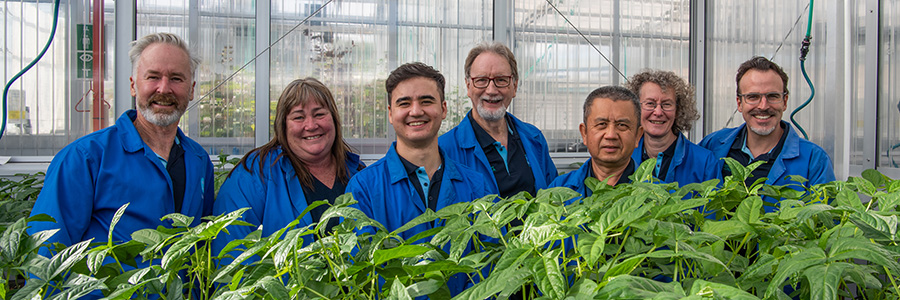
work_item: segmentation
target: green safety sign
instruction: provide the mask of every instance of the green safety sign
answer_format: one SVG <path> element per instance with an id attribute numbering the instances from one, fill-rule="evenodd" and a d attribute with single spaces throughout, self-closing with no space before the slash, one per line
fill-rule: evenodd
<path id="1" fill-rule="evenodd" d="M 92 78 L 93 51 L 92 28 L 92 24 L 78 24 L 77 27 L 76 51 L 75 51 L 77 66 L 76 72 L 77 74 L 77 78 L 86 79 Z"/>

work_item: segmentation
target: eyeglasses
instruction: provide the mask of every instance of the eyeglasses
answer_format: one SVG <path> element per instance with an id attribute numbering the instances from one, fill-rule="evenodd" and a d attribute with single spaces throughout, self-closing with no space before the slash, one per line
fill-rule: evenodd
<path id="1" fill-rule="evenodd" d="M 654 111 L 658 105 L 659 106 L 661 107 L 663 111 L 667 111 L 671 112 L 676 110 L 676 105 L 675 103 L 670 101 L 666 101 L 659 103 L 658 103 L 654 101 L 643 101 L 645 102 L 641 102 L 641 108 L 646 111 Z"/>
<path id="2" fill-rule="evenodd" d="M 772 92 L 770 93 L 754 93 L 738 94 L 738 97 L 742 97 L 743 101 L 750 105 L 755 105 L 759 103 L 764 96 L 769 104 L 781 104 L 784 100 L 784 96 L 786 96 L 788 92 Z"/>
<path id="3" fill-rule="evenodd" d="M 512 76 L 500 76 L 496 77 L 474 77 L 470 78 L 474 87 L 479 88 L 487 88 L 492 80 L 496 88 L 501 88 L 506 87 L 510 85 L 512 81 Z"/>

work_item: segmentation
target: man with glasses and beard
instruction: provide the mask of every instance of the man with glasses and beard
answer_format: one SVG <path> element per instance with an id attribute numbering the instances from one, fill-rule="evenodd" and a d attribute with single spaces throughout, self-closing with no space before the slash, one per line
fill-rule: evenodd
<path id="1" fill-rule="evenodd" d="M 202 217 L 211 214 L 213 201 L 213 166 L 206 151 L 178 128 L 178 123 L 194 93 L 194 75 L 200 60 L 192 55 L 185 42 L 175 34 L 155 33 L 133 42 L 129 54 L 133 67 L 131 81 L 131 93 L 135 98 L 137 110 L 129 110 L 119 117 L 115 125 L 87 135 L 74 141 L 55 155 L 48 169 L 43 187 L 31 215 L 46 214 L 54 218 L 55 222 L 31 222 L 30 233 L 51 229 L 59 229 L 48 242 L 57 242 L 67 246 L 90 239 L 94 242 L 106 242 L 110 224 L 115 213 L 123 204 L 130 203 L 112 233 L 112 239 L 117 242 L 131 240 L 131 234 L 137 230 L 169 225 L 172 221 L 160 221 L 163 216 L 173 213 L 180 213 L 194 218 L 192 226 L 198 225 Z M 148 265 L 137 258 L 137 267 Z"/>
<path id="2" fill-rule="evenodd" d="M 518 80 L 517 62 L 511 50 L 504 45 L 497 42 L 483 42 L 471 49 L 466 59 L 464 67 L 467 93 L 474 107 L 458 125 L 439 138 L 439 144 L 448 157 L 478 171 L 489 180 L 492 193 L 496 193 L 505 198 L 523 191 L 535 195 L 537 190 L 545 188 L 558 176 L 556 167 L 550 157 L 546 139 L 538 128 L 520 120 L 506 111 L 516 95 Z"/>
<path id="3" fill-rule="evenodd" d="M 831 182 L 835 180 L 831 159 L 821 147 L 805 139 L 800 138 L 791 125 L 781 119 L 786 107 L 789 93 L 787 89 L 788 77 L 781 67 L 763 57 L 755 57 L 741 64 L 736 76 L 737 90 L 736 103 L 746 123 L 738 127 L 722 129 L 705 137 L 699 145 L 712 151 L 717 158 L 728 157 L 733 158 L 745 166 L 758 161 L 764 161 L 745 182 L 749 186 L 758 179 L 766 177 L 765 184 L 789 186 L 802 191 L 816 184 Z M 774 211 L 777 199 L 763 198 L 772 205 L 765 205 L 765 210 L 769 212 Z M 809 180 L 804 182 L 792 180 L 789 175 L 798 175 Z M 726 165 L 723 169 L 723 177 L 731 174 Z"/>

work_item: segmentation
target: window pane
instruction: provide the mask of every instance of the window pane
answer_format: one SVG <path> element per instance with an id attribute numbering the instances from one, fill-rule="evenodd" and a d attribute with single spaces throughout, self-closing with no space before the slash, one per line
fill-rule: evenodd
<path id="1" fill-rule="evenodd" d="M 625 82 L 625 78 L 648 68 L 673 71 L 687 80 L 690 71 L 689 54 L 690 7 L 688 0 L 642 1 L 622 1 L 602 0 L 585 6 L 581 3 L 555 4 L 560 14 L 544 0 L 515 1 L 515 50 L 521 79 L 516 101 L 511 105 L 511 112 L 541 129 L 551 145 L 551 151 L 562 152 L 585 151 L 577 126 L 582 122 L 582 107 L 586 96 L 593 90 L 604 85 L 619 85 Z"/>

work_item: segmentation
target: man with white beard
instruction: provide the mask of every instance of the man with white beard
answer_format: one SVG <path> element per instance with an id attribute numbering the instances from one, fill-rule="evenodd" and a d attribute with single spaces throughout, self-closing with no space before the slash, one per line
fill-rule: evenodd
<path id="1" fill-rule="evenodd" d="M 791 185 L 798 190 L 803 190 L 813 185 L 830 182 L 835 180 L 831 159 L 821 147 L 805 139 L 800 138 L 791 125 L 781 119 L 786 107 L 789 93 L 787 89 L 788 77 L 781 67 L 763 57 L 755 57 L 741 64 L 736 76 L 737 90 L 736 103 L 746 123 L 738 127 L 722 129 L 705 137 L 699 145 L 712 151 L 716 157 L 731 157 L 745 166 L 758 161 L 764 161 L 746 181 L 748 186 L 764 176 L 767 184 L 778 185 Z M 787 176 L 798 175 L 807 178 L 807 182 L 797 182 Z M 726 165 L 723 169 L 723 177 L 731 174 Z M 766 204 L 766 211 L 773 211 L 776 207 Z M 765 197 L 768 202 L 775 202 L 773 198 Z"/>
<path id="2" fill-rule="evenodd" d="M 511 50 L 504 45 L 497 42 L 482 42 L 471 49 L 466 59 L 464 68 L 466 79 L 467 93 L 474 107 L 459 124 L 439 138 L 439 144 L 449 158 L 476 170 L 491 180 L 490 186 L 493 193 L 497 193 L 502 197 L 509 197 L 525 190 L 534 196 L 539 189 L 546 188 L 557 176 L 557 170 L 550 157 L 546 140 L 538 128 L 518 119 L 506 110 L 516 95 L 518 80 L 517 62 Z"/>
<path id="3" fill-rule="evenodd" d="M 119 117 L 115 125 L 87 135 L 74 141 L 56 154 L 47 171 L 44 185 L 31 214 L 46 214 L 54 218 L 56 222 L 31 222 L 30 233 L 51 229 L 59 230 L 48 242 L 57 242 L 69 246 L 92 238 L 94 242 L 106 242 L 110 223 L 116 211 L 124 204 L 130 203 L 112 233 L 112 239 L 117 242 L 131 240 L 131 234 L 137 230 L 171 225 L 171 221 L 160 221 L 163 216 L 173 213 L 180 213 L 194 218 L 192 226 L 198 225 L 203 217 L 211 214 L 213 201 L 213 166 L 206 151 L 178 128 L 178 123 L 194 93 L 194 75 L 200 60 L 192 55 L 185 42 L 175 34 L 158 33 L 148 35 L 134 42 L 129 53 L 133 67 L 131 81 L 131 93 L 135 98 L 137 110 L 129 110 Z M 138 268 L 147 265 L 138 258 Z"/>

